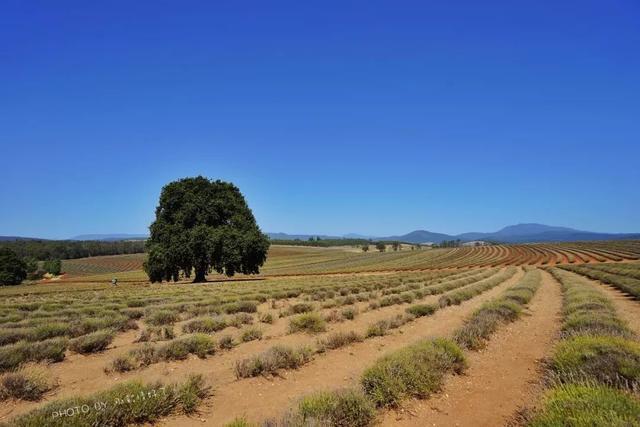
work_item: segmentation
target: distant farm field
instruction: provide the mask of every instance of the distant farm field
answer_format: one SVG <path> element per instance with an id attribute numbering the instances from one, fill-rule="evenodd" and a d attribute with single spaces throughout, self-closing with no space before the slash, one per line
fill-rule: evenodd
<path id="1" fill-rule="evenodd" d="M 489 246 L 433 249 L 427 248 L 412 250 L 406 248 L 398 251 L 389 250 L 382 253 L 372 250 L 366 253 L 355 247 L 319 248 L 313 247 L 271 245 L 266 265 L 262 268 L 262 276 L 392 271 L 470 267 L 484 267 L 506 265 L 534 265 L 579 264 L 593 262 L 619 261 L 640 259 L 640 241 L 622 241 L 620 242 L 604 242 L 514 245 L 495 245 Z M 63 261 L 63 270 L 66 274 L 65 279 L 94 281 L 109 280 L 114 276 L 120 280 L 135 281 L 146 280 L 146 275 L 141 271 L 146 254 L 134 254 L 85 258 Z"/>
<path id="2" fill-rule="evenodd" d="M 0 421 L 19 426 L 118 425 L 153 422 L 163 426 L 319 425 L 341 426 L 480 425 L 561 425 L 565 416 L 605 415 L 599 424 L 589 417 L 584 425 L 636 425 L 640 415 L 640 259 L 640 241 L 620 241 L 425 249 L 364 253 L 354 248 L 318 248 L 273 245 L 261 276 L 226 278 L 211 275 L 209 283 L 149 284 L 141 270 L 145 255 L 107 256 L 64 261 L 65 278 L 60 281 L 2 288 L 0 304 Z M 113 276 L 120 280 L 116 287 L 108 283 Z M 69 413 L 68 407 L 90 408 Z"/>
<path id="3" fill-rule="evenodd" d="M 101 256 L 86 258 L 63 260 L 62 269 L 66 274 L 72 277 L 96 275 L 111 273 L 135 271 L 142 270 L 144 261 L 146 258 L 146 254 L 130 254 L 126 255 Z"/>

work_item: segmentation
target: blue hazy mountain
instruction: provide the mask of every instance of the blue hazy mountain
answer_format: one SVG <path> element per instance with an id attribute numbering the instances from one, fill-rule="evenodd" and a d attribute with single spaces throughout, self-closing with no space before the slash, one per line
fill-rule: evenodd
<path id="1" fill-rule="evenodd" d="M 286 240 L 307 240 L 312 237 L 319 237 L 323 239 L 365 239 L 389 241 L 400 241 L 410 243 L 439 243 L 445 240 L 455 240 L 459 239 L 464 242 L 479 240 L 506 243 L 564 242 L 572 241 L 601 240 L 640 239 L 640 233 L 605 233 L 584 231 L 566 227 L 552 226 L 534 223 L 527 223 L 508 226 L 494 232 L 470 232 L 454 235 L 423 230 L 417 230 L 403 235 L 389 236 L 376 236 L 351 233 L 338 236 L 311 234 L 267 233 L 271 241 Z M 149 237 L 145 234 L 131 234 L 115 233 L 113 234 L 88 234 L 75 236 L 69 240 L 88 240 L 107 241 L 130 240 L 143 240 Z M 0 236 L 0 241 L 31 240 L 48 240 L 37 238 L 14 236 Z"/>
<path id="2" fill-rule="evenodd" d="M 322 239 L 342 239 L 346 237 L 342 236 L 333 236 L 318 234 L 291 234 L 279 232 L 275 233 L 266 233 L 271 240 L 309 240 L 309 238 L 314 238 L 319 237 Z"/>
<path id="3" fill-rule="evenodd" d="M 375 240 L 395 241 L 399 241 L 413 243 L 439 243 L 445 240 L 456 240 L 457 237 L 441 233 L 433 232 L 423 230 L 417 230 L 407 234 L 398 236 L 381 237 Z"/>
<path id="4" fill-rule="evenodd" d="M 412 243 L 437 242 L 444 240 L 452 240 L 471 241 L 480 240 L 507 243 L 559 242 L 587 240 L 610 240 L 640 238 L 640 233 L 601 233 L 578 230 L 567 227 L 552 226 L 534 223 L 528 223 L 508 226 L 501 229 L 495 232 L 471 232 L 454 235 L 442 235 L 438 233 L 420 232 L 414 232 L 401 236 L 394 236 L 391 240 L 399 240 Z M 420 240 L 424 238 L 428 240 Z"/>
<path id="5" fill-rule="evenodd" d="M 588 240 L 611 240 L 640 238 L 640 233 L 604 233 L 584 231 L 566 227 L 552 226 L 534 223 L 526 223 L 507 226 L 495 232 L 470 232 L 454 235 L 423 230 L 418 230 L 402 235 L 381 237 L 367 236 L 356 234 L 349 234 L 337 237 L 319 236 L 323 238 L 363 238 L 375 240 L 394 241 L 399 241 L 411 243 L 439 243 L 445 240 L 455 240 L 459 239 L 464 242 L 479 240 L 506 243 L 560 242 Z M 284 240 L 295 239 L 306 240 L 312 235 L 292 235 L 284 233 L 269 233 L 271 240 Z"/>
<path id="6" fill-rule="evenodd" d="M 0 241 L 20 241 L 39 240 L 48 240 L 46 239 L 42 239 L 29 237 L 11 236 L 0 236 Z"/>

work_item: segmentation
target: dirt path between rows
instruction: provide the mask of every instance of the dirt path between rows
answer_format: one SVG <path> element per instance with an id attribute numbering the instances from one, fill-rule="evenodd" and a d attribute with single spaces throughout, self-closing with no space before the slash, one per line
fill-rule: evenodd
<path id="1" fill-rule="evenodd" d="M 541 390 L 539 364 L 539 360 L 551 352 L 560 324 L 560 313 L 562 302 L 560 285 L 546 272 L 542 272 L 542 283 L 524 315 L 520 320 L 500 328 L 481 352 L 468 352 L 469 368 L 465 375 L 448 377 L 442 392 L 425 401 L 414 401 L 408 404 L 403 411 L 388 411 L 382 418 L 381 426 L 503 426 L 516 410 L 536 399 Z"/>
<path id="2" fill-rule="evenodd" d="M 466 317 L 484 302 L 498 295 L 519 281 L 523 274 L 519 268 L 517 274 L 500 285 L 458 306 L 448 307 L 437 312 L 433 316 L 420 318 L 398 329 L 395 333 L 382 337 L 369 339 L 316 357 L 313 361 L 297 370 L 283 371 L 280 378 L 270 378 L 262 377 L 238 380 L 232 377 L 232 367 L 230 363 L 220 376 L 205 373 L 205 377 L 214 388 L 214 395 L 203 402 L 199 415 L 193 417 L 179 416 L 171 417 L 159 423 L 164 426 L 221 426 L 243 415 L 250 422 L 259 422 L 269 418 L 279 417 L 301 397 L 315 391 L 330 390 L 357 385 L 362 372 L 384 354 L 402 347 L 426 337 L 448 335 L 461 325 Z"/>
<path id="3" fill-rule="evenodd" d="M 353 320 L 330 324 L 326 333 L 313 336 L 302 333 L 288 334 L 289 318 L 279 318 L 273 325 L 257 324 L 256 327 L 264 331 L 264 339 L 256 341 L 242 343 L 229 351 L 221 351 L 203 361 L 193 356 L 183 361 L 160 362 L 132 372 L 107 375 L 102 371 L 116 356 L 123 355 L 135 348 L 140 348 L 143 344 L 134 342 L 140 331 L 132 330 L 117 335 L 112 344 L 106 351 L 100 353 L 85 355 L 69 352 L 64 361 L 46 366 L 46 368 L 60 386 L 46 395 L 42 402 L 14 401 L 0 402 L 0 422 L 35 408 L 48 401 L 64 398 L 87 395 L 113 386 L 126 380 L 137 379 L 147 382 L 152 380 L 173 381 L 181 380 L 191 373 L 199 373 L 206 374 L 217 380 L 230 382 L 234 380 L 232 372 L 234 362 L 262 352 L 276 344 L 282 344 L 294 346 L 305 345 L 313 345 L 316 339 L 337 331 L 355 331 L 364 333 L 369 324 L 405 312 L 407 304 L 398 304 L 367 311 L 368 302 L 355 303 L 352 307 L 359 307 L 361 313 Z M 211 335 L 215 340 L 224 335 L 232 335 L 238 340 L 242 330 L 234 327 L 228 327 Z M 269 309 L 270 303 L 262 303 L 259 308 L 259 312 L 271 312 L 277 318 L 279 309 Z M 436 303 L 441 295 L 430 295 L 414 302 L 427 303 Z M 189 320 L 175 323 L 175 328 L 179 331 Z M 327 314 L 334 309 L 322 309 L 320 313 Z M 279 301 L 279 303 L 293 303 L 300 300 Z"/>

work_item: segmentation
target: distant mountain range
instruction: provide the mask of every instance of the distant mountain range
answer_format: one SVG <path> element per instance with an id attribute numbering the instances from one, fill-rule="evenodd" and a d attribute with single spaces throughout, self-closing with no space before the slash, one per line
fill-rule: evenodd
<path id="1" fill-rule="evenodd" d="M 131 240 L 146 240 L 149 236 L 146 234 L 87 234 L 83 235 L 79 235 L 72 238 L 69 240 L 89 240 L 108 241 Z"/>
<path id="2" fill-rule="evenodd" d="M 86 235 L 80 235 L 67 239 L 50 239 L 14 236 L 0 236 L 0 241 L 30 241 L 39 240 L 46 241 L 50 240 L 53 241 L 58 240 L 81 241 L 112 241 L 135 240 L 145 240 L 150 236 L 143 234 L 88 234 Z"/>
<path id="3" fill-rule="evenodd" d="M 271 240 L 307 240 L 312 237 L 319 237 L 323 239 L 366 239 L 388 241 L 400 241 L 410 243 L 440 243 L 445 240 L 455 240 L 459 239 L 464 242 L 481 240 L 486 241 L 506 243 L 564 242 L 568 241 L 601 240 L 640 239 L 640 233 L 603 233 L 583 231 L 570 228 L 531 223 L 507 226 L 495 232 L 469 232 L 456 235 L 452 235 L 422 230 L 418 230 L 402 235 L 383 237 L 357 234 L 353 233 L 338 236 L 277 233 L 267 233 Z M 107 241 L 130 240 L 143 240 L 149 237 L 144 234 L 87 234 L 74 237 L 68 240 L 86 240 Z M 0 236 L 0 241 L 27 240 L 47 240 L 27 237 L 7 236 Z"/>
<path id="4" fill-rule="evenodd" d="M 39 240 L 47 240 L 45 239 L 41 239 L 28 237 L 12 236 L 0 236 L 0 241 L 12 241 Z"/>
<path id="5" fill-rule="evenodd" d="M 323 238 L 361 238 L 388 241 L 400 241 L 410 243 L 439 243 L 445 240 L 455 240 L 459 239 L 464 242 L 480 240 L 507 243 L 563 242 L 567 241 L 598 240 L 640 239 L 640 233 L 603 233 L 583 231 L 565 227 L 551 226 L 533 223 L 510 225 L 495 232 L 469 232 L 456 235 L 452 235 L 422 230 L 418 230 L 402 235 L 383 237 L 363 236 L 355 234 L 340 236 L 319 236 Z M 290 235 L 283 233 L 268 233 L 272 240 L 283 240 L 294 239 L 307 240 L 313 235 Z"/>
<path id="6" fill-rule="evenodd" d="M 343 236 L 316 235 L 296 234 L 290 234 L 278 232 L 279 233 L 266 233 L 271 240 L 307 240 L 312 237 L 319 237 L 322 239 L 343 239 L 349 237 Z"/>

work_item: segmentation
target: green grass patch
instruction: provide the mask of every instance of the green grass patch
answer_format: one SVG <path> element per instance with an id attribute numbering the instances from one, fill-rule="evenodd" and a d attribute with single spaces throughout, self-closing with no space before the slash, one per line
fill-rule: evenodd
<path id="1" fill-rule="evenodd" d="M 146 342 L 167 341 L 171 340 L 175 338 L 175 334 L 173 326 L 150 326 L 141 332 L 139 336 L 136 340 L 136 342 Z"/>
<path id="2" fill-rule="evenodd" d="M 224 335 L 219 338 L 218 344 L 218 348 L 227 350 L 233 348 L 236 344 L 234 341 L 233 337 L 230 335 Z"/>
<path id="3" fill-rule="evenodd" d="M 314 312 L 310 312 L 293 317 L 289 322 L 289 330 L 291 333 L 300 332 L 315 333 L 324 332 L 326 329 L 326 322 L 324 318 L 318 313 Z"/>
<path id="4" fill-rule="evenodd" d="M 553 427 L 557 426 L 578 427 L 625 427 L 640 426 L 640 399 L 622 391 L 602 386 L 566 385 L 553 388 L 547 392 L 543 399 L 542 409 L 537 412 L 529 423 L 529 427 Z"/>
<path id="5" fill-rule="evenodd" d="M 467 349 L 476 350 L 484 347 L 491 335 L 501 324 L 515 321 L 519 318 L 525 305 L 531 300 L 540 285 L 541 278 L 540 271 L 536 269 L 527 271 L 525 275 L 519 283 L 505 291 L 501 296 L 483 305 L 477 310 L 472 315 L 454 334 L 454 340 L 461 346 Z"/>
<path id="6" fill-rule="evenodd" d="M 261 313 L 259 316 L 259 321 L 262 323 L 269 324 L 273 324 L 274 322 L 274 316 L 270 313 Z"/>
<path id="7" fill-rule="evenodd" d="M 286 315 L 290 315 L 306 313 L 314 311 L 315 308 L 313 304 L 307 303 L 296 303 L 288 307 L 285 313 Z"/>
<path id="8" fill-rule="evenodd" d="M 324 425 L 342 427 L 364 427 L 372 424 L 376 415 L 375 408 L 371 402 L 362 392 L 354 390 L 341 390 L 330 392 L 318 392 L 305 397 L 301 399 L 298 405 L 298 415 L 303 424 L 301 425 Z"/>
<path id="9" fill-rule="evenodd" d="M 551 268 L 550 272 L 562 285 L 564 293 L 564 311 L 565 319 L 562 329 L 562 333 L 564 337 L 583 335 L 603 335 L 633 338 L 634 334 L 630 331 L 624 322 L 618 318 L 615 309 L 606 296 L 591 283 L 579 276 L 557 268 Z"/>
<path id="10" fill-rule="evenodd" d="M 215 354 L 215 342 L 210 336 L 203 334 L 193 334 L 176 339 L 160 347 L 156 353 L 158 360 L 183 360 L 190 354 L 194 354 L 201 358 L 206 358 L 207 355 Z"/>
<path id="11" fill-rule="evenodd" d="M 296 349 L 282 345 L 277 345 L 263 353 L 243 360 L 236 361 L 235 366 L 236 378 L 245 378 L 268 374 L 274 374 L 281 369 L 295 369 L 309 362 L 312 358 L 314 351 L 308 347 L 301 347 Z"/>
<path id="12" fill-rule="evenodd" d="M 120 356 L 113 360 L 105 369 L 106 372 L 114 371 L 119 372 L 129 371 L 163 361 L 180 360 L 185 360 L 191 353 L 201 358 L 205 358 L 209 355 L 214 354 L 216 350 L 216 344 L 213 338 L 207 334 L 195 334 L 182 336 L 169 342 L 156 346 L 147 343 L 141 347 L 132 350 L 125 356 Z"/>
<path id="13" fill-rule="evenodd" d="M 368 327 L 366 334 L 367 338 L 386 335 L 391 329 L 396 329 L 405 324 L 415 319 L 414 315 L 406 314 L 398 314 L 388 319 L 383 319 L 375 322 Z"/>
<path id="14" fill-rule="evenodd" d="M 440 390 L 445 374 L 449 372 L 462 373 L 466 367 L 466 362 L 461 349 L 453 342 L 446 339 L 439 338 L 420 342 L 392 353 L 380 359 L 371 367 L 365 371 L 361 379 L 361 383 L 365 393 L 377 407 L 398 407 L 403 400 L 409 398 L 426 398 L 432 393 Z"/>
<path id="15" fill-rule="evenodd" d="M 325 351 L 331 349 L 335 349 L 357 342 L 361 342 L 364 338 L 359 334 L 353 331 L 348 332 L 335 332 L 330 334 L 326 337 L 322 339 L 318 340 L 318 345 L 319 351 Z"/>
<path id="16" fill-rule="evenodd" d="M 578 336 L 560 342 L 557 346 L 550 364 L 554 379 L 565 382 L 595 381 L 612 386 L 634 390 L 640 388 L 640 343 L 628 340 L 620 337 L 590 336 Z"/>
<path id="17" fill-rule="evenodd" d="M 182 329 L 186 333 L 211 333 L 219 331 L 226 328 L 228 325 L 224 318 L 206 317 L 192 320 L 185 324 Z"/>
<path id="18" fill-rule="evenodd" d="M 131 355 L 122 355 L 116 357 L 105 369 L 105 373 L 117 372 L 121 373 L 131 371 L 137 368 L 136 362 Z"/>
<path id="19" fill-rule="evenodd" d="M 30 335 L 29 340 L 32 341 L 40 341 L 51 338 L 69 335 L 70 331 L 70 327 L 68 324 L 56 322 L 40 325 L 35 328 Z"/>
<path id="20" fill-rule="evenodd" d="M 475 350 L 483 348 L 490 337 L 498 328 L 502 324 L 516 320 L 521 315 L 522 307 L 512 300 L 500 299 L 485 304 L 479 309 L 466 321 L 464 325 L 455 332 L 454 339 L 458 344 L 464 348 Z"/>
<path id="21" fill-rule="evenodd" d="M 250 301 L 239 301 L 227 304 L 223 306 L 223 311 L 229 314 L 237 313 L 242 312 L 249 313 L 253 313 L 257 312 L 258 302 L 254 301 Z"/>
<path id="22" fill-rule="evenodd" d="M 27 362 L 38 362 L 42 361 L 57 362 L 64 360 L 65 354 L 69 341 L 65 338 L 59 337 L 37 342 L 30 342 L 22 341 L 6 346 L 0 347 L 0 372 L 3 372 L 14 369 Z"/>
<path id="23" fill-rule="evenodd" d="M 600 281 L 611 285 L 626 293 L 630 294 L 636 299 L 640 300 L 640 279 L 619 274 L 616 274 L 601 270 L 602 266 L 596 266 L 563 266 L 562 268 L 585 276 L 591 279 Z M 618 272 L 625 272 L 623 269 Z"/>
<path id="24" fill-rule="evenodd" d="M 149 313 L 145 318 L 146 323 L 155 326 L 171 325 L 172 324 L 179 320 L 178 314 L 173 311 L 169 310 L 156 310 Z"/>
<path id="25" fill-rule="evenodd" d="M 437 311 L 438 307 L 434 304 L 416 304 L 406 308 L 406 312 L 416 317 L 420 317 L 429 316 L 433 314 Z"/>
<path id="26" fill-rule="evenodd" d="M 250 327 L 243 331 L 240 338 L 242 342 L 247 342 L 255 340 L 259 340 L 261 339 L 263 335 L 263 331 L 260 329 L 254 327 Z"/>
<path id="27" fill-rule="evenodd" d="M 227 322 L 228 326 L 232 326 L 240 329 L 243 325 L 248 325 L 253 324 L 254 319 L 252 315 L 247 313 L 241 312 L 233 315 L 228 318 Z"/>
<path id="28" fill-rule="evenodd" d="M 453 305 L 458 305 L 486 291 L 499 285 L 512 277 L 517 271 L 515 267 L 509 267 L 507 270 L 468 286 L 447 293 L 441 296 L 438 301 L 438 305 L 442 308 Z"/>
<path id="29" fill-rule="evenodd" d="M 70 341 L 69 346 L 70 349 L 78 353 L 85 354 L 100 352 L 106 349 L 110 345 L 114 338 L 114 333 L 108 329 L 103 331 L 97 331 L 74 339 Z"/>
<path id="30" fill-rule="evenodd" d="M 44 370 L 35 368 L 29 369 L 21 369 L 15 372 L 6 373 L 0 377 L 0 400 L 17 399 L 31 401 L 39 401 L 45 393 L 55 387 L 55 383 L 49 379 Z"/>
<path id="31" fill-rule="evenodd" d="M 80 427 L 103 426 L 122 427 L 132 424 L 152 423 L 162 417 L 174 413 L 193 413 L 200 400 L 207 396 L 209 390 L 205 385 L 201 376 L 192 376 L 183 384 L 177 384 L 165 385 L 161 383 L 145 384 L 136 381 L 121 384 L 107 391 L 97 393 L 88 397 L 79 397 L 55 401 L 40 408 L 19 416 L 11 421 L 11 425 L 18 427 L 46 426 L 53 427 Z"/>
<path id="32" fill-rule="evenodd" d="M 347 320 L 354 320 L 358 313 L 358 309 L 355 307 L 347 307 L 342 310 L 341 313 L 342 318 L 346 319 Z"/>
<path id="33" fill-rule="evenodd" d="M 626 337 L 630 337 L 634 335 L 628 328 L 624 322 L 611 312 L 583 309 L 567 315 L 561 331 L 564 337 L 568 337 L 580 335 L 602 335 Z"/>
<path id="34" fill-rule="evenodd" d="M 253 427 L 256 426 L 252 424 L 247 421 L 245 417 L 237 417 L 232 421 L 228 423 L 225 424 L 224 427 Z"/>

